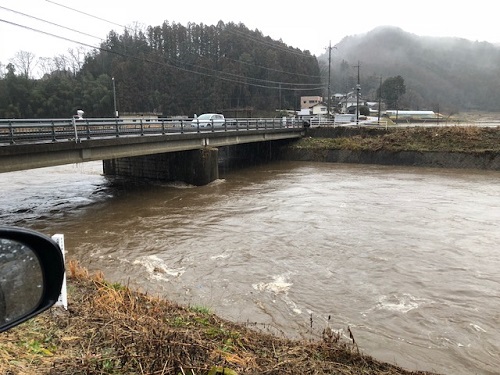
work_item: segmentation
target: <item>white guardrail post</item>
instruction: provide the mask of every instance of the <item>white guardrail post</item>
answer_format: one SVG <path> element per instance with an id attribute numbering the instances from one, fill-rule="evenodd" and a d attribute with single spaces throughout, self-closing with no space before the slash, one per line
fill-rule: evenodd
<path id="1" fill-rule="evenodd" d="M 61 293 L 58 300 L 55 305 L 56 306 L 61 306 L 66 310 L 68 309 L 67 294 L 66 275 L 66 271 L 64 274 L 63 282 L 61 290 Z M 65 264 L 65 256 L 64 239 L 64 235 L 62 234 L 53 234 L 52 238 L 59 246 L 61 250 L 64 262 Z"/>
<path id="2" fill-rule="evenodd" d="M 73 126 L 74 130 L 75 138 L 75 143 L 78 143 L 79 142 L 78 137 L 77 127 L 76 123 L 76 120 L 73 116 L 72 121 Z"/>

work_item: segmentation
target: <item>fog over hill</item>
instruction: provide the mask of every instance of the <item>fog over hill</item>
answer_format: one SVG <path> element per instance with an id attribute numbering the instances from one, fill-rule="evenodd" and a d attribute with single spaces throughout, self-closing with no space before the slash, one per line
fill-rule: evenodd
<path id="1" fill-rule="evenodd" d="M 375 100 L 380 80 L 400 75 L 404 78 L 406 89 L 405 97 L 401 101 L 401 106 L 407 109 L 434 110 L 439 109 L 443 113 L 455 113 L 473 110 L 492 111 L 500 111 L 500 47 L 486 42 L 475 42 L 459 38 L 425 37 L 406 32 L 400 28 L 383 26 L 375 29 L 368 33 L 346 37 L 337 44 L 331 53 L 331 81 L 332 93 L 344 93 L 354 88 L 357 80 L 357 66 L 359 61 L 361 92 L 364 99 Z M 324 77 L 328 76 L 328 52 L 318 58 Z"/>

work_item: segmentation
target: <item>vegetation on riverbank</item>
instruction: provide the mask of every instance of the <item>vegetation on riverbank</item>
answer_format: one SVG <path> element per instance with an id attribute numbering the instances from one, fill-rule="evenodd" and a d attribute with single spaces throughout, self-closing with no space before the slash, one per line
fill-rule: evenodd
<path id="1" fill-rule="evenodd" d="M 293 149 L 337 150 L 368 151 L 388 151 L 397 152 L 402 151 L 435 152 L 494 153 L 500 153 L 500 127 L 489 128 L 485 127 L 467 127 L 451 126 L 449 127 L 391 127 L 387 129 L 373 128 L 350 129 L 342 128 L 331 129 L 331 133 L 321 129 L 313 129 L 309 134 L 313 136 L 303 138 L 289 147 Z"/>
<path id="2" fill-rule="evenodd" d="M 292 340 L 266 332 L 252 324 L 238 324 L 219 318 L 203 307 L 188 307 L 133 291 L 121 285 L 107 283 L 101 275 L 89 276 L 86 270 L 71 262 L 68 268 L 69 310 L 53 309 L 3 334 L 0 343 L 0 374 L 167 374 L 179 375 L 256 374 L 416 374 L 393 365 L 377 361 L 359 351 L 354 338 L 356 334 L 346 327 L 347 337 L 327 326 L 322 327 L 313 335 L 315 339 Z M 479 153 L 499 154 L 500 148 L 500 128 L 452 127 L 435 128 L 347 129 L 337 128 L 328 138 L 326 133 L 302 139 L 290 147 L 315 150 L 424 151 Z"/>
<path id="3" fill-rule="evenodd" d="M 0 346 L 0 374 L 173 374 L 177 375 L 256 374 L 413 374 L 395 366 L 379 362 L 359 352 L 353 336 L 348 340 L 326 326 L 321 340 L 291 340 L 279 337 L 219 318 L 204 308 L 186 307 L 137 292 L 120 285 L 107 283 L 100 275 L 89 276 L 87 271 L 70 262 L 68 286 L 69 310 L 55 308 L 3 334 Z"/>

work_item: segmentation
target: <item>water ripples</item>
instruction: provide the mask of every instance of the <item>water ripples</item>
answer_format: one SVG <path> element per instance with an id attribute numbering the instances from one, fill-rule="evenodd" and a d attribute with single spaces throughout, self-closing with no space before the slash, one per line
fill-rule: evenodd
<path id="1" fill-rule="evenodd" d="M 0 199 L 0 220 L 5 224 L 17 223 L 50 233 L 64 233 L 70 257 L 77 259 L 92 270 L 102 270 L 109 279 L 135 286 L 150 293 L 162 295 L 182 303 L 203 305 L 232 320 L 257 322 L 292 336 L 311 335 L 311 329 L 321 332 L 330 315 L 333 329 L 342 330 L 351 327 L 362 350 L 379 358 L 416 370 L 429 370 L 458 374 L 491 374 L 498 372 L 500 345 L 500 281 L 498 277 L 500 266 L 500 173 L 492 172 L 306 163 L 278 163 L 229 173 L 225 178 L 200 188 L 180 183 L 164 184 L 132 183 L 126 180 L 111 181 L 101 176 L 99 163 L 85 165 L 60 167 L 0 175 L 0 187 L 4 193 Z"/>

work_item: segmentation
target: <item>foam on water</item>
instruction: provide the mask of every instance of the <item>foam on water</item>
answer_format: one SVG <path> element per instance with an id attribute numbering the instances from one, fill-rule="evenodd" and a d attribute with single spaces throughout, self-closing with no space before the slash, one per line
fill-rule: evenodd
<path id="1" fill-rule="evenodd" d="M 302 310 L 298 306 L 288 295 L 293 283 L 288 280 L 288 275 L 282 274 L 272 276 L 273 281 L 269 282 L 263 282 L 252 284 L 253 289 L 262 292 L 270 292 L 273 296 L 273 302 L 276 302 L 278 297 L 290 310 L 297 315 L 302 313 Z"/>
<path id="2" fill-rule="evenodd" d="M 262 282 L 252 285 L 255 290 L 261 291 L 267 291 L 271 292 L 275 294 L 287 294 L 290 289 L 293 285 L 293 283 L 289 282 L 286 275 L 276 275 L 272 277 L 273 281 L 268 283 Z"/>
<path id="3" fill-rule="evenodd" d="M 70 257 L 95 270 L 102 270 L 109 280 L 139 286 L 152 294 L 161 293 L 179 302 L 213 306 L 214 311 L 234 320 L 267 322 L 291 335 L 309 323 L 309 314 L 314 315 L 314 323 L 331 315 L 337 326 L 358 327 L 355 334 L 362 350 L 368 354 L 416 370 L 427 370 L 464 375 L 498 373 L 499 361 L 498 307 L 500 258 L 497 245 L 500 241 L 500 172 L 350 165 L 322 163 L 282 162 L 242 170 L 200 188 L 184 184 L 149 183 L 139 184 L 126 180 L 114 182 L 102 176 L 102 162 L 89 164 L 1 174 L 0 179 L 0 222 L 34 228 L 47 233 L 65 233 Z"/>
<path id="4" fill-rule="evenodd" d="M 177 268 L 169 268 L 167 262 L 155 255 L 151 255 L 138 258 L 131 263 L 137 265 L 141 265 L 145 267 L 148 273 L 153 279 L 166 281 L 170 280 L 168 276 L 177 278 L 181 276 L 185 271 L 185 267 Z"/>
<path id="5" fill-rule="evenodd" d="M 418 299 L 410 294 L 404 294 L 400 295 L 381 296 L 378 301 L 376 308 L 378 309 L 399 312 L 405 314 L 412 310 L 417 309 L 423 301 Z"/>

